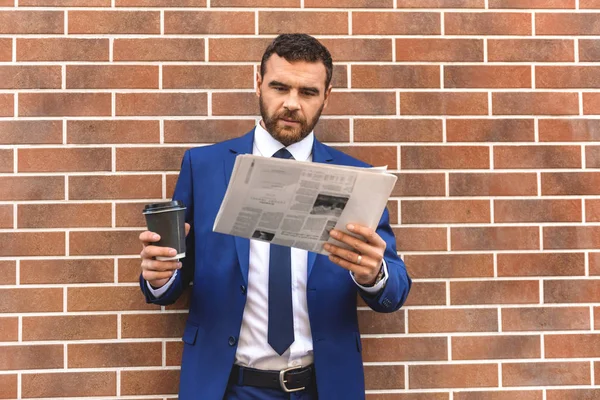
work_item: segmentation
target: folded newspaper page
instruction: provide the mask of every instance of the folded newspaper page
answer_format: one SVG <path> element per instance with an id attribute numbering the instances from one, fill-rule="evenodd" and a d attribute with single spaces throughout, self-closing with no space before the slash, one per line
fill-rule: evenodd
<path id="1" fill-rule="evenodd" d="M 329 231 L 333 228 L 347 233 L 346 224 L 353 223 L 376 228 L 398 177 L 386 172 L 386 168 L 361 168 L 265 157 L 246 154 L 237 157 L 228 187 L 213 227 L 213 231 L 306 250 L 327 255 L 322 245 L 327 242 L 343 247 L 347 247 L 329 236 Z"/>

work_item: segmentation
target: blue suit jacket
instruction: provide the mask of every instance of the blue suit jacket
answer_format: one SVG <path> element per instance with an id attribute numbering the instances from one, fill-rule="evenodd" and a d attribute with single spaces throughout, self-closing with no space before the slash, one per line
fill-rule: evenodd
<path id="1" fill-rule="evenodd" d="M 183 337 L 184 347 L 182 359 L 179 399 L 222 400 L 235 356 L 245 302 L 249 263 L 249 240 L 212 231 L 213 224 L 226 190 L 237 154 L 252 153 L 254 134 L 253 130 L 244 136 L 210 146 L 191 149 L 185 153 L 173 198 L 184 202 L 187 207 L 185 220 L 191 224 L 191 230 L 187 238 L 187 250 L 183 265 L 171 287 L 157 300 L 148 290 L 144 280 L 140 277 L 141 288 L 149 303 L 164 305 L 173 304 L 193 280 L 189 314 Z M 326 256 L 308 252 L 308 269 L 307 298 L 319 397 L 326 400 L 339 399 L 364 399 L 364 380 L 359 330 L 357 320 L 357 291 L 372 309 L 379 312 L 391 312 L 399 309 L 407 297 L 411 284 L 404 265 L 396 253 L 395 241 L 386 209 L 376 231 L 387 243 L 385 255 L 389 276 L 386 286 L 377 296 L 371 296 L 362 292 L 351 279 L 348 271 L 330 262 Z M 355 166 L 368 165 L 315 140 L 313 150 L 313 161 Z"/>

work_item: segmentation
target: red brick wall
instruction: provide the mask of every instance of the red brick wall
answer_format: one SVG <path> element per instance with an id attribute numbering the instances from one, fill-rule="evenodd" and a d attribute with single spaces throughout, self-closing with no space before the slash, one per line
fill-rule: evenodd
<path id="1" fill-rule="evenodd" d="M 253 76 L 265 45 L 280 31 L 303 31 L 317 36 L 329 47 L 336 61 L 332 102 L 317 130 L 321 139 L 373 164 L 386 164 L 400 177 L 389 203 L 400 251 L 415 282 L 407 307 L 395 314 L 379 315 L 360 307 L 369 400 L 551 400 L 600 398 L 600 100 L 600 12 L 597 0 L 0 0 L 0 398 L 65 397 L 173 398 L 176 391 L 186 301 L 163 309 L 145 304 L 137 286 L 139 245 L 136 238 L 144 226 L 139 205 L 171 196 L 184 149 L 240 135 L 254 124 L 258 106 L 253 92 Z"/>

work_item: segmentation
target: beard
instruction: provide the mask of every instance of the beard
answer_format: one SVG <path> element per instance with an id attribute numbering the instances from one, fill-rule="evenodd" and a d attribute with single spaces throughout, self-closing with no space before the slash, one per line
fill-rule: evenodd
<path id="1" fill-rule="evenodd" d="M 271 135 L 275 139 L 286 147 L 292 144 L 300 141 L 306 137 L 312 132 L 318 121 L 324 107 L 324 102 L 320 107 L 314 117 L 309 122 L 298 113 L 299 112 L 286 110 L 273 115 L 269 115 L 263 101 L 262 95 L 259 99 L 260 112 L 266 129 Z M 277 121 L 284 119 L 298 122 L 299 126 L 295 127 L 287 126 L 280 126 Z"/>

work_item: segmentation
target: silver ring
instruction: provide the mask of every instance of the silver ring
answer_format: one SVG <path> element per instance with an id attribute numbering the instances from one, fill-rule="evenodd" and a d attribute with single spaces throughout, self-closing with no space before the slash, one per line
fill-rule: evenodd
<path id="1" fill-rule="evenodd" d="M 362 257 L 362 255 L 358 255 L 357 261 L 356 263 L 357 265 L 361 265 Z"/>

